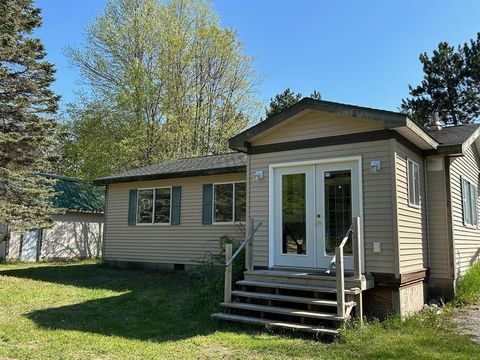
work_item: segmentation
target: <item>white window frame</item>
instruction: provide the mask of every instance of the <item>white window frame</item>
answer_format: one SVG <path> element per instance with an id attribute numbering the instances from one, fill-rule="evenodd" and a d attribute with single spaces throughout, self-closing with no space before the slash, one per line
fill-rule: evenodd
<path id="1" fill-rule="evenodd" d="M 137 191 L 137 197 L 136 216 L 135 221 L 137 226 L 153 226 L 151 225 L 160 226 L 170 226 L 171 224 L 172 206 L 172 186 L 158 186 L 160 187 L 138 188 Z M 170 197 L 169 222 L 167 223 L 155 223 L 155 205 L 156 193 L 156 189 L 169 189 L 170 191 Z M 153 190 L 153 194 L 152 217 L 152 222 L 150 223 L 140 223 L 138 222 L 139 200 L 139 192 L 143 190 Z"/>
<path id="2" fill-rule="evenodd" d="M 212 196 L 212 224 L 215 225 L 224 225 L 241 224 L 245 224 L 245 222 L 243 221 L 235 221 L 235 206 L 236 188 L 235 184 L 240 183 L 245 183 L 246 185 L 246 181 L 229 181 L 227 182 L 223 182 L 213 183 L 212 185 L 213 189 Z M 216 193 L 215 189 L 216 185 L 224 185 L 227 184 L 232 184 L 233 188 L 232 201 L 232 221 L 230 222 L 216 222 L 215 219 L 215 193 Z M 247 194 L 245 194 L 245 195 L 247 199 Z"/>
<path id="3" fill-rule="evenodd" d="M 407 196 L 408 206 L 419 209 L 421 208 L 421 179 L 420 168 L 419 163 L 412 159 L 407 158 Z M 411 163 L 413 169 L 416 167 L 418 171 L 417 183 L 415 185 L 414 170 L 412 174 L 409 167 Z M 418 204 L 410 201 L 411 196 L 409 195 L 412 193 L 414 201 L 418 196 Z M 413 189 L 411 188 L 410 175 L 412 178 Z M 417 186 L 418 188 L 418 195 L 416 191 Z"/>
<path id="4" fill-rule="evenodd" d="M 465 227 L 477 229 L 478 227 L 478 189 L 476 185 L 471 181 L 465 177 L 461 176 L 461 186 L 462 212 L 463 223 Z M 464 202 L 464 194 L 467 186 L 468 188 L 468 198 Z M 467 222 L 466 211 L 470 212 L 471 221 Z M 472 203 L 472 189 L 474 192 L 474 203 Z"/>

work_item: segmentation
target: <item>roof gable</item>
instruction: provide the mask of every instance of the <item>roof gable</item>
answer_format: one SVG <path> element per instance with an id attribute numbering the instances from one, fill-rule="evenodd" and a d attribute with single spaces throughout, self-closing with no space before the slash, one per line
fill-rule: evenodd
<path id="1" fill-rule="evenodd" d="M 312 110 L 306 110 L 276 125 L 254 137 L 250 141 L 253 146 L 259 145 L 272 144 L 280 142 L 304 140 L 313 137 L 317 138 L 322 137 L 334 136 L 364 132 L 379 130 L 383 129 L 383 122 L 378 120 L 362 119 L 359 121 L 354 118 Z"/>
<path id="2" fill-rule="evenodd" d="M 280 124 L 291 121 L 300 117 L 312 111 L 316 111 L 333 116 L 352 119 L 360 124 L 362 122 L 378 122 L 380 129 L 395 130 L 401 135 L 409 140 L 421 149 L 435 149 L 438 143 L 424 131 L 411 121 L 406 115 L 401 113 L 332 102 L 308 98 L 304 98 L 280 113 L 266 119 L 230 139 L 229 144 L 232 149 L 238 150 L 244 152 L 248 152 L 254 140 L 259 138 L 264 134 L 278 128 Z M 350 134 L 359 132 L 358 129 L 354 132 L 350 132 Z"/>

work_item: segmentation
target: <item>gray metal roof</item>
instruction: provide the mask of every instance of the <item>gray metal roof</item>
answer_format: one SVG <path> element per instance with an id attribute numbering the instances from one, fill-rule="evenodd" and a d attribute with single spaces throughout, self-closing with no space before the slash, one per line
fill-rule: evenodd
<path id="1" fill-rule="evenodd" d="M 462 145 L 470 136 L 474 134 L 477 129 L 480 128 L 480 124 L 468 124 L 464 125 L 460 125 L 456 126 L 445 127 L 439 130 L 429 130 L 427 131 L 433 138 L 439 142 L 441 146 Z"/>
<path id="2" fill-rule="evenodd" d="M 94 181 L 97 184 L 104 184 L 145 180 L 186 177 L 193 176 L 209 175 L 227 173 L 242 172 L 246 172 L 246 155 L 242 153 L 229 153 L 225 154 L 213 155 L 173 160 L 169 160 L 159 164 L 129 170 L 120 174 L 101 178 Z"/>

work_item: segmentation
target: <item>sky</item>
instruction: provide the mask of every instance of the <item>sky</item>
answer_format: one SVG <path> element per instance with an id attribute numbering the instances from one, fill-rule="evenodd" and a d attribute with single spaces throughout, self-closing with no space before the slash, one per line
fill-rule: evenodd
<path id="1" fill-rule="evenodd" d="M 258 88 L 258 97 L 266 107 L 270 98 L 288 88 L 307 97 L 315 89 L 321 92 L 322 99 L 394 111 L 398 110 L 402 98 L 408 97 L 408 84 L 416 85 L 422 80 L 422 69 L 418 57 L 421 52 L 431 53 L 441 41 L 446 41 L 452 45 L 462 44 L 475 37 L 480 30 L 480 0 L 362 0 L 333 0 L 213 0 L 213 5 L 220 18 L 222 26 L 236 29 L 248 55 L 253 56 L 256 70 L 262 81 Z M 56 65 L 57 73 L 53 89 L 62 96 L 62 105 L 76 101 L 76 92 L 81 88 L 80 73 L 70 65 L 64 51 L 69 46 L 77 47 L 82 45 L 85 29 L 104 8 L 105 0 L 36 0 L 36 4 L 42 9 L 43 25 L 36 33 L 46 47 L 48 60 Z"/>

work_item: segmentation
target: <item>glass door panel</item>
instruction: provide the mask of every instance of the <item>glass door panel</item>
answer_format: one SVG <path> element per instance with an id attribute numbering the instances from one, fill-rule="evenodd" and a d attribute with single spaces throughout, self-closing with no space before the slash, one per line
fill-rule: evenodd
<path id="1" fill-rule="evenodd" d="M 296 166 L 292 167 L 280 168 L 275 169 L 274 177 L 273 206 L 271 210 L 273 213 L 274 227 L 273 231 L 274 241 L 274 264 L 278 266 L 293 267 L 315 267 L 315 257 L 316 251 L 314 221 L 315 212 L 314 181 L 314 166 Z"/>
<path id="2" fill-rule="evenodd" d="M 300 254 L 304 255 L 307 253 L 306 212 L 306 173 L 298 174 L 286 174 L 282 175 L 282 254 Z"/>
<path id="3" fill-rule="evenodd" d="M 339 245 L 343 239 L 346 232 L 350 227 L 352 220 L 351 170 L 339 170 L 337 171 L 328 171 L 324 172 L 324 188 L 325 210 L 325 251 L 327 255 L 335 255 L 335 247 Z M 345 255 L 352 255 L 352 242 L 351 235 L 344 248 Z"/>

